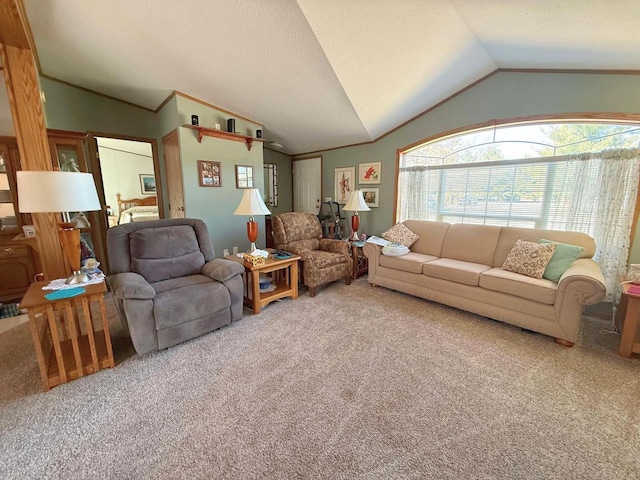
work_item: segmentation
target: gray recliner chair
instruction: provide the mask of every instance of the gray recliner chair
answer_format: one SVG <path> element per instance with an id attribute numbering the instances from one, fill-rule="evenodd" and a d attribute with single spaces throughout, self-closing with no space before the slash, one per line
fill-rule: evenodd
<path id="1" fill-rule="evenodd" d="M 107 233 L 107 243 L 110 271 L 107 281 L 116 301 L 120 314 L 126 321 L 136 353 L 142 354 L 169 347 L 204 334 L 242 318 L 243 312 L 243 266 L 235 262 L 216 258 L 207 228 L 203 221 L 194 219 L 168 219 L 155 221 L 125 224 L 109 229 Z"/>

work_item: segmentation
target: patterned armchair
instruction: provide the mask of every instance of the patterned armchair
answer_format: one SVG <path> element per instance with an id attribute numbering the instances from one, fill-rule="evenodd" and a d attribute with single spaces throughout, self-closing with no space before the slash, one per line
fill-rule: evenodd
<path id="1" fill-rule="evenodd" d="M 303 262 L 302 274 L 304 283 L 309 289 L 309 295 L 314 298 L 318 286 L 343 278 L 348 286 L 351 282 L 353 265 L 348 245 L 345 241 L 322 238 L 322 228 L 317 216 L 312 214 L 296 212 L 291 212 L 275 216 L 272 223 L 274 237 L 276 248 L 302 256 Z"/>

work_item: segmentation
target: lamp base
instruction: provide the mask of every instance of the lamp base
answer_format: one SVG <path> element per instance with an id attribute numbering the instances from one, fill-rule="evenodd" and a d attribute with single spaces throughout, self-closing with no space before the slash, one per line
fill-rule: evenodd
<path id="1" fill-rule="evenodd" d="M 351 237 L 349 239 L 350 241 L 354 241 L 356 242 L 360 240 L 357 231 L 353 231 Z"/>
<path id="2" fill-rule="evenodd" d="M 87 282 L 90 280 L 87 274 L 82 272 L 81 270 L 77 270 L 79 271 L 74 271 L 73 275 L 72 275 L 66 279 L 65 284 L 69 285 L 73 285 L 82 284 Z"/>

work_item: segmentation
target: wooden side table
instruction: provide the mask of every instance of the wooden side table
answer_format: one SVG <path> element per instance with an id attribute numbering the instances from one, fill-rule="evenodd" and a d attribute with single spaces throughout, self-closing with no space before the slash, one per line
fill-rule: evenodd
<path id="1" fill-rule="evenodd" d="M 363 251 L 363 246 L 358 245 L 353 242 L 349 242 L 352 254 L 353 264 L 353 279 L 357 279 L 361 275 L 368 273 L 368 260 Z"/>
<path id="2" fill-rule="evenodd" d="M 244 289 L 244 297 L 245 303 L 251 306 L 254 314 L 260 313 L 262 307 L 269 303 L 282 298 L 289 297 L 296 299 L 298 298 L 298 262 L 302 257 L 294 255 L 286 259 L 267 258 L 264 265 L 254 266 L 246 262 L 242 258 L 232 255 L 224 258 L 244 265 L 245 271 L 245 275 L 243 275 Z M 276 286 L 274 290 L 267 292 L 260 292 L 259 277 L 260 273 L 270 273 Z"/>
<path id="3" fill-rule="evenodd" d="M 622 283 L 622 297 L 616 313 L 615 321 L 617 330 L 621 331 L 621 335 L 619 347 L 619 355 L 626 358 L 631 357 L 633 353 L 640 353 L 640 344 L 637 340 L 638 328 L 640 325 L 640 295 L 627 293 L 632 284 L 626 283 Z"/>
<path id="4" fill-rule="evenodd" d="M 46 391 L 55 386 L 114 365 L 114 361 L 104 298 L 106 287 L 105 282 L 82 287 L 87 291 L 74 297 L 50 301 L 43 296 L 52 290 L 41 290 L 48 282 L 36 282 L 30 286 L 19 307 L 27 309 L 31 331 L 44 389 Z M 91 311 L 91 304 L 97 305 L 102 323 L 102 330 L 95 331 Z M 80 310 L 85 324 L 80 325 Z"/>

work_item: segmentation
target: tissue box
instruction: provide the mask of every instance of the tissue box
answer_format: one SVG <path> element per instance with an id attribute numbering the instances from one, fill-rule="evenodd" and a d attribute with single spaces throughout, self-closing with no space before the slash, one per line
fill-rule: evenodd
<path id="1" fill-rule="evenodd" d="M 248 263 L 255 267 L 256 266 L 260 266 L 265 264 L 266 263 L 266 259 L 265 257 L 255 256 L 250 255 L 245 253 L 244 255 L 243 253 L 243 260 Z"/>

